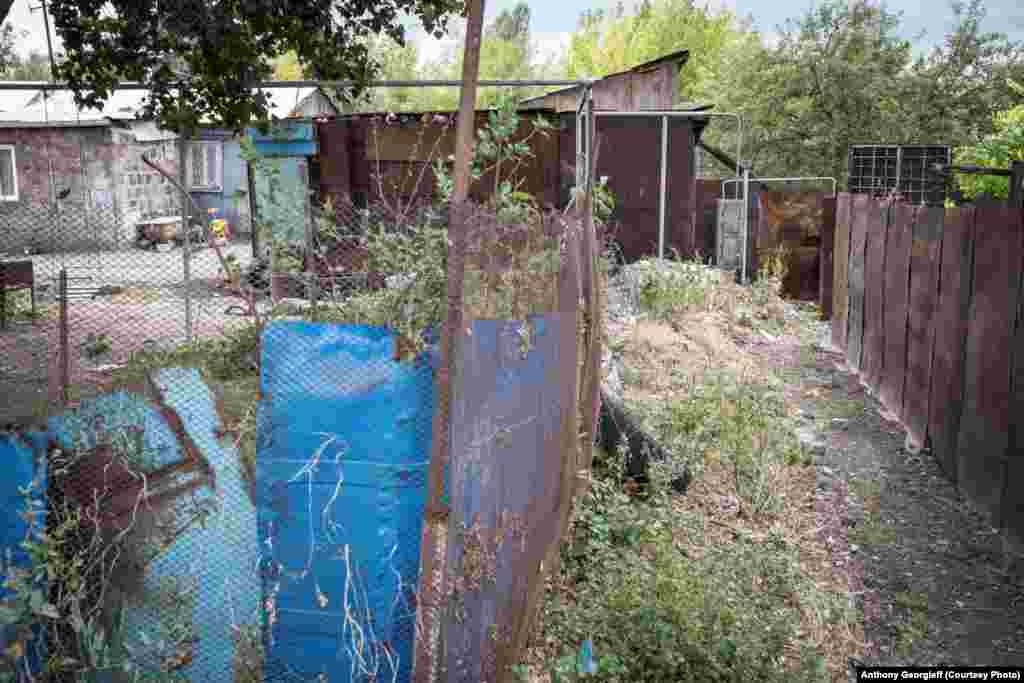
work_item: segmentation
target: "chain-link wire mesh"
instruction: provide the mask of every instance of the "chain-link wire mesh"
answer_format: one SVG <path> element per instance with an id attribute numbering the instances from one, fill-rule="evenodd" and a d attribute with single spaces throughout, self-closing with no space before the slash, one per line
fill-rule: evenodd
<path id="1" fill-rule="evenodd" d="M 487 207 L 468 205 L 458 212 L 420 197 L 368 204 L 336 196 L 320 204 L 310 195 L 300 166 L 256 166 L 253 239 L 238 231 L 222 240 L 191 200 L 185 230 L 180 202 L 142 216 L 119 199 L 23 203 L 5 215 L 4 281 L 16 287 L 18 264 L 29 264 L 32 286 L 8 293 L 10 325 L 0 331 L 0 419 L 26 437 L 48 476 L 35 482 L 45 516 L 28 534 L 48 572 L 17 576 L 10 600 L 36 628 L 34 670 L 46 680 L 76 680 L 81 672 L 118 671 L 172 681 L 411 680 L 414 662 L 430 681 L 450 673 L 451 654 L 441 641 L 465 555 L 450 553 L 449 537 L 464 550 L 464 509 L 449 517 L 450 445 L 456 436 L 446 387 L 459 391 L 475 380 L 461 371 L 464 337 L 479 321 L 500 321 L 513 335 L 512 351 L 530 355 L 538 318 L 556 312 L 573 321 L 555 345 L 573 361 L 551 369 L 542 386 L 566 410 L 579 410 L 581 348 L 589 318 L 576 311 L 580 258 L 579 217 L 529 211 L 511 220 Z M 503 598 L 495 643 L 483 646 L 479 671 L 489 680 L 521 650 L 530 593 L 538 584 L 537 564 L 562 534 L 561 520 L 502 516 L 527 548 L 522 560 L 501 566 L 522 576 Z M 541 454 L 539 479 L 561 478 L 578 464 L 565 439 L 578 439 L 574 419 L 571 437 L 557 434 Z M 562 489 L 519 487 L 507 495 L 524 505 L 538 496 L 568 496 Z M 451 366 L 441 366 L 441 344 L 453 353 Z M 569 251 L 578 264 L 575 276 L 565 271 Z"/>

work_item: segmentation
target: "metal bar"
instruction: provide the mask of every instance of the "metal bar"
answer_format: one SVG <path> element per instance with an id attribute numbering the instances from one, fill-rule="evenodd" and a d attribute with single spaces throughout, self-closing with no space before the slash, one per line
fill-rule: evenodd
<path id="1" fill-rule="evenodd" d="M 591 84 L 593 80 L 559 80 L 529 79 L 527 80 L 482 80 L 477 83 L 478 87 L 560 87 L 583 86 Z M 350 80 L 297 80 L 295 81 L 262 81 L 255 83 L 250 87 L 261 89 L 321 87 L 350 87 L 358 84 Z M 412 87 L 461 87 L 462 80 L 372 80 L 361 84 L 366 87 L 385 88 Z M 53 91 L 70 89 L 66 82 L 0 81 L 0 91 L 8 90 Z M 153 86 L 138 82 L 125 81 L 112 86 L 110 90 L 150 90 Z"/>
<path id="2" fill-rule="evenodd" d="M 1024 209 L 1024 161 L 1011 161 L 1011 176 L 1009 194 L 1009 206 L 1012 208 Z"/>
<path id="3" fill-rule="evenodd" d="M 187 171 L 188 149 L 188 143 L 185 138 L 181 137 L 178 142 L 179 160 L 178 159 L 179 175 L 182 188 L 182 207 L 181 211 L 182 221 L 181 229 L 184 240 L 184 247 L 182 255 L 183 263 L 184 296 L 185 316 L 185 330 L 186 342 L 191 343 L 193 334 L 192 308 L 190 279 L 191 239 L 189 234 L 190 224 L 190 199 L 186 191 L 188 180 Z"/>
<path id="4" fill-rule="evenodd" d="M 628 111 L 624 112 L 612 110 L 594 110 L 594 116 L 645 117 L 658 116 L 672 118 L 692 118 L 728 117 L 736 119 L 738 135 L 736 158 L 737 165 L 736 172 L 737 176 L 741 175 L 742 142 L 743 137 L 742 118 L 737 112 L 703 112 L 668 110 L 658 110 Z"/>
<path id="5" fill-rule="evenodd" d="M 659 209 L 658 259 L 664 259 L 664 249 L 666 214 L 667 176 L 668 164 L 668 116 L 662 116 L 661 139 L 660 180 Z"/>
<path id="6" fill-rule="evenodd" d="M 59 341 L 60 347 L 61 397 L 62 405 L 67 406 L 69 402 L 70 364 L 69 343 L 68 296 L 68 289 L 67 270 L 62 268 L 59 274 L 58 294 L 59 300 Z"/>
<path id="7" fill-rule="evenodd" d="M 837 193 L 837 180 L 833 177 L 755 177 L 751 180 L 756 183 L 769 182 L 782 182 L 805 181 L 820 181 L 827 180 L 832 182 L 832 193 L 834 197 Z M 726 185 L 729 183 L 743 182 L 742 178 L 723 179 L 722 186 L 722 195 L 725 196 Z"/>
<path id="8" fill-rule="evenodd" d="M 742 251 L 741 276 L 741 284 L 747 284 L 747 267 L 748 243 L 750 230 L 749 221 L 749 206 L 750 202 L 749 189 L 749 179 L 750 169 L 745 167 L 743 171 L 744 202 L 743 207 L 743 228 Z"/>
<path id="9" fill-rule="evenodd" d="M 972 165 L 956 165 L 932 164 L 931 168 L 934 173 L 945 174 L 951 171 L 955 173 L 969 174 L 988 175 L 1003 177 L 1011 177 L 1012 171 L 1008 169 L 995 168 Z"/>

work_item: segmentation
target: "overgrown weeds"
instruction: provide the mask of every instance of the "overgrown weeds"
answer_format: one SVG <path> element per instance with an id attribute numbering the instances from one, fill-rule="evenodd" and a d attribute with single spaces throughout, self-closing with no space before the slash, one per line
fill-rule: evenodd
<path id="1" fill-rule="evenodd" d="M 722 274 L 693 263 L 648 263 L 633 269 L 644 316 L 633 334 L 616 341 L 627 365 L 626 400 L 630 408 L 670 454 L 670 461 L 652 464 L 650 494 L 642 499 L 628 496 L 621 485 L 621 465 L 597 453 L 589 492 L 577 502 L 570 541 L 564 546 L 562 570 L 549 590 L 530 680 L 577 680 L 580 643 L 592 642 L 597 671 L 585 678 L 604 681 L 845 681 L 847 658 L 857 645 L 858 633 L 844 578 L 834 571 L 829 549 L 818 539 L 815 506 L 816 476 L 795 435 L 796 422 L 786 400 L 784 381 L 753 362 L 733 339 L 771 329 L 794 333 L 779 295 L 782 276 L 768 272 L 752 288 L 741 288 Z M 684 498 L 671 497 L 667 481 L 681 464 L 692 470 L 694 481 Z"/>

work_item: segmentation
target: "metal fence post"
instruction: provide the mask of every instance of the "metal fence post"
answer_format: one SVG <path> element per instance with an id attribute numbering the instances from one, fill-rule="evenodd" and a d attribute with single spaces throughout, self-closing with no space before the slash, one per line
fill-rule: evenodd
<path id="1" fill-rule="evenodd" d="M 62 405 L 67 406 L 69 399 L 70 370 L 69 365 L 69 327 L 67 299 L 68 289 L 67 270 L 63 267 L 59 273 L 58 291 L 59 305 L 59 339 L 60 369 L 61 375 L 60 380 Z"/>
<path id="2" fill-rule="evenodd" d="M 661 148 L 660 171 L 659 214 L 658 255 L 659 260 L 664 259 L 664 247 L 665 237 L 667 197 L 668 145 L 668 116 L 661 116 Z"/>
<path id="3" fill-rule="evenodd" d="M 183 259 L 184 302 L 185 312 L 185 341 L 191 343 L 193 339 L 193 326 L 191 302 L 190 265 L 191 256 L 190 223 L 190 205 L 187 190 L 187 163 L 188 143 L 183 133 L 180 133 L 178 142 L 179 176 L 182 188 L 182 206 L 181 213 L 182 225 L 181 229 L 184 238 Z"/>

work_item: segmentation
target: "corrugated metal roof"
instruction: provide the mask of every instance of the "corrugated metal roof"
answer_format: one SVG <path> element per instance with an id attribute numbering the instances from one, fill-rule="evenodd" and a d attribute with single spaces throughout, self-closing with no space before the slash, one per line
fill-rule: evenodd
<path id="1" fill-rule="evenodd" d="M 146 93 L 142 91 L 124 91 L 114 92 L 101 109 L 80 108 L 75 105 L 73 94 L 68 90 L 50 91 L 45 98 L 43 90 L 30 91 L 7 91 L 0 95 L 0 127 L 97 126 L 109 125 L 109 118 L 133 118 L 140 109 Z"/>
<path id="2" fill-rule="evenodd" d="M 597 80 L 603 80 L 624 75 L 628 73 L 635 73 L 649 70 L 654 67 L 663 63 L 670 62 L 678 62 L 682 64 L 689 60 L 690 51 L 686 49 L 682 49 L 662 56 L 635 66 L 620 72 L 608 74 Z M 526 105 L 539 101 L 551 96 L 573 92 L 580 90 L 583 86 L 579 85 L 575 85 L 551 91 L 542 95 L 532 97 L 522 100 L 519 104 Z"/>
<path id="3" fill-rule="evenodd" d="M 51 91 L 45 99 L 42 90 L 0 90 L 0 127 L 29 127 L 104 126 L 109 125 L 110 119 L 135 120 L 149 92 L 144 90 L 126 90 L 114 92 L 101 109 L 80 108 L 75 105 L 73 95 L 70 90 Z M 295 110 L 309 97 L 313 95 L 317 88 L 266 88 L 270 103 L 270 112 L 273 117 L 284 119 L 290 118 Z"/>

